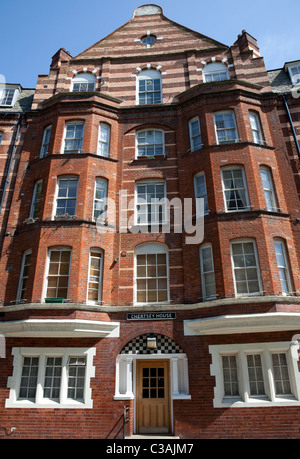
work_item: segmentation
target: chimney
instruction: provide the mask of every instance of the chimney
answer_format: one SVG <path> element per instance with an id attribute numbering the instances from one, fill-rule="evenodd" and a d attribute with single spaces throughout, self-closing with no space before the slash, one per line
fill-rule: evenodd
<path id="1" fill-rule="evenodd" d="M 261 57 L 257 43 L 257 40 L 249 34 L 244 29 L 240 35 L 239 34 L 237 40 L 234 45 L 238 45 L 241 53 L 246 52 L 252 52 L 253 54 L 253 58 Z"/>
<path id="2" fill-rule="evenodd" d="M 50 68 L 59 68 L 61 64 L 62 61 L 68 61 L 73 58 L 72 57 L 70 53 L 63 48 L 60 48 L 57 52 L 52 58 L 52 60 Z"/>

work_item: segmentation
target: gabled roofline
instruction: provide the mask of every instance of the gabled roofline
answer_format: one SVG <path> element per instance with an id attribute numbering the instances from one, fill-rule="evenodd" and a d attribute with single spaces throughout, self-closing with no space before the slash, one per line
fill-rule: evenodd
<path id="1" fill-rule="evenodd" d="M 198 38 L 200 39 L 204 39 L 209 40 L 217 46 L 215 47 L 221 47 L 225 49 L 229 49 L 229 46 L 224 44 L 209 37 L 189 28 L 178 23 L 166 17 L 163 13 L 163 12 L 162 8 L 157 5 L 151 4 L 152 5 L 157 7 L 161 9 L 162 12 L 161 12 L 160 16 L 170 23 L 181 29 L 193 34 Z M 133 14 L 132 18 L 119 27 L 109 34 L 90 46 L 71 59 L 71 60 L 75 60 L 92 48 L 96 45 L 99 44 L 126 26 L 135 18 L 134 13 Z M 133 11 L 135 12 L 140 6 Z"/>

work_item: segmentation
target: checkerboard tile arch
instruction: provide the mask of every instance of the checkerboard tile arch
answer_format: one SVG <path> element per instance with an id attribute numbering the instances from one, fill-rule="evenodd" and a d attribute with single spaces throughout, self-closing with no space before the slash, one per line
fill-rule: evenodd
<path id="1" fill-rule="evenodd" d="M 158 334 L 154 334 L 151 333 L 138 336 L 125 345 L 119 354 L 145 355 L 154 354 L 180 354 L 184 352 L 179 345 L 175 343 L 172 339 L 164 335 Z M 157 349 L 147 349 L 147 337 L 156 337 L 157 345 Z"/>

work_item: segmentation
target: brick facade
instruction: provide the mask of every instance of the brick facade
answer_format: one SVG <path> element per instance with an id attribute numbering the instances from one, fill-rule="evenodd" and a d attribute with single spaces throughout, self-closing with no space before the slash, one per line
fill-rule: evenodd
<path id="1" fill-rule="evenodd" d="M 0 426 L 5 427 L 0 435 L 9 438 L 122 438 L 123 405 L 130 406 L 126 435 L 130 436 L 142 432 L 139 408 L 142 402 L 138 393 L 138 361 L 154 363 L 165 356 L 163 352 L 122 356 L 123 347 L 141 335 L 166 336 L 182 349 L 182 354 L 165 354 L 171 368 L 164 384 L 170 384 L 168 434 L 184 438 L 299 438 L 299 413 L 300 395 L 297 336 L 300 332 L 299 220 L 299 163 L 280 91 L 274 89 L 274 74 L 267 72 L 255 39 L 244 30 L 230 47 L 170 21 L 155 5 L 147 5 L 136 9 L 130 21 L 74 58 L 62 48 L 52 58 L 49 75 L 39 75 L 30 109 L 24 110 L 13 165 L 9 172 L 14 179 L 6 193 L 1 214 L 1 239 L 0 332 L 6 339 L 6 358 L 0 360 Z M 167 199 L 192 199 L 192 223 L 196 222 L 194 176 L 205 173 L 208 211 L 204 218 L 204 238 L 196 243 L 187 243 L 188 232 L 175 232 L 174 216 L 171 211 L 171 231 L 135 232 L 122 226 L 119 208 L 125 211 L 122 190 L 127 192 L 127 216 L 133 223 L 136 216 L 137 183 L 164 183 Z M 137 253 L 166 254 L 168 301 L 137 301 Z M 77 357 L 86 356 L 84 398 L 61 395 L 67 390 L 61 385 L 59 397 L 45 397 L 47 357 L 58 356 L 62 365 L 61 382 L 71 372 L 72 348 Z M 52 270 L 49 250 L 71 250 L 71 260 L 67 274 L 68 294 L 60 304 L 46 299 Z M 247 258 L 248 263 L 256 257 L 255 267 L 244 266 L 248 287 L 257 275 L 260 289 L 254 294 L 238 294 L 231 245 L 236 242 L 256 248 Z M 248 198 L 247 208 L 228 211 L 225 204 L 223 170 L 242 170 Z M 63 177 L 77 177 L 76 213 L 71 218 L 55 216 L 59 180 Z M 137 104 L 137 86 L 143 70 L 155 72 L 161 77 L 162 101 L 156 104 Z M 4 132 L 0 150 L 0 173 L 3 184 L 7 173 L 12 137 L 20 113 L 1 116 L 0 130 Z M 107 180 L 107 196 L 116 204 L 115 222 L 108 203 L 107 221 L 99 226 L 93 218 L 95 182 L 97 178 Z M 137 134 L 143 130 L 164 132 L 164 155 L 137 156 Z M 215 296 L 206 302 L 199 252 L 207 244 L 212 247 Z M 234 114 L 237 135 L 233 141 L 219 144 L 214 115 L 225 111 Z M 223 356 L 232 356 L 237 365 L 239 392 L 226 393 L 226 379 L 220 384 Z M 80 121 L 84 126 L 80 152 L 64 154 L 66 124 Z M 97 301 L 88 301 L 89 276 L 92 272 L 90 254 L 94 251 L 99 254 L 102 265 L 98 280 L 102 287 Z M 23 368 L 38 355 L 38 390 L 32 395 L 20 396 L 24 386 L 30 387 Z M 257 364 L 255 381 L 249 377 L 248 355 L 260 356 L 264 377 L 264 393 L 253 394 L 253 385 L 259 385 Z M 268 210 L 261 178 L 262 166 L 272 177 L 277 207 Z M 97 155 L 100 123 L 110 126 L 109 156 Z M 93 75 L 95 83 L 94 91 L 72 91 L 75 75 Z M 191 149 L 189 122 L 199 118 L 202 148 Z M 228 78 L 207 82 L 204 75 L 208 65 L 219 63 Z M 258 114 L 264 141 L 258 144 L 253 138 L 249 113 Z M 40 180 L 42 184 L 37 214 L 30 221 L 35 185 Z M 285 247 L 285 270 L 279 265 L 274 240 Z M 47 155 L 41 155 L 45 129 L 52 126 Z M 289 104 L 297 128 L 298 100 L 289 95 Z M 174 314 L 151 320 L 143 315 L 133 320 L 127 315 L 153 313 Z M 155 277 L 157 296 L 163 279 L 147 274 L 148 295 Z M 278 272 L 289 272 L 289 289 L 285 292 Z M 142 44 L 141 37 L 156 37 L 155 44 Z M 281 360 L 279 378 L 274 361 L 278 354 Z M 30 250 L 31 255 L 27 270 L 24 256 Z M 91 391 L 92 406 L 84 405 Z M 93 358 L 84 352 L 94 350 Z M 288 366 L 288 377 L 282 376 Z M 223 391 L 222 402 L 217 396 Z M 155 432 L 160 433 L 159 421 Z"/>

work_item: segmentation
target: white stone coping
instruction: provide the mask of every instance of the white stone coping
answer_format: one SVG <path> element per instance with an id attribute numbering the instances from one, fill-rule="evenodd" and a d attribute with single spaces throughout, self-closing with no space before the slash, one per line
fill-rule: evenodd
<path id="1" fill-rule="evenodd" d="M 272 313 L 248 314 L 238 314 L 209 317 L 200 319 L 184 320 L 184 336 L 201 335 L 221 335 L 241 333 L 254 333 L 299 330 L 299 338 L 300 336 L 300 313 L 278 312 Z"/>
<path id="2" fill-rule="evenodd" d="M 62 338 L 60 337 L 66 338 L 70 337 L 83 338 L 98 337 L 96 338 L 107 337 L 119 337 L 120 330 L 120 326 L 119 322 L 98 321 L 94 320 L 68 319 L 25 319 L 27 320 L 5 321 L 0 323 L 0 334 L 7 338 L 16 337 Z"/>

